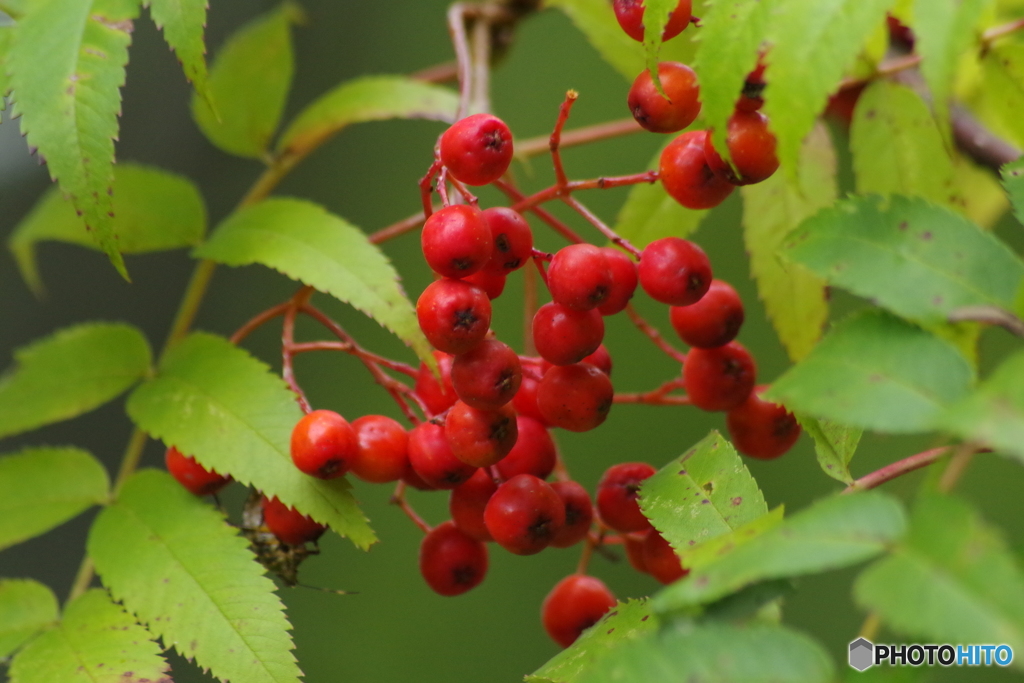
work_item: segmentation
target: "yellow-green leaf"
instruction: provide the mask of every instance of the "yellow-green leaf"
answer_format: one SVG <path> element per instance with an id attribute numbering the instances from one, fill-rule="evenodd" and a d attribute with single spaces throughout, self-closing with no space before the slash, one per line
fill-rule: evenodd
<path id="1" fill-rule="evenodd" d="M 47 586 L 30 579 L 2 579 L 0 583 L 0 648 L 0 660 L 8 657 L 38 633 L 54 624 L 59 619 L 57 598 Z"/>

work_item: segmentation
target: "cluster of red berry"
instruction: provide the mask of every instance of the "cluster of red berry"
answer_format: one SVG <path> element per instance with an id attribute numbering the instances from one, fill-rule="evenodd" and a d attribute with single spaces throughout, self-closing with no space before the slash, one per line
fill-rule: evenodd
<path id="1" fill-rule="evenodd" d="M 504 177 L 513 155 L 512 135 L 505 123 L 491 114 L 477 114 L 460 119 L 442 135 L 424 188 L 427 217 L 420 236 L 423 255 L 438 278 L 421 293 L 415 308 L 421 330 L 435 349 L 436 370 L 420 365 L 410 395 L 426 417 L 409 430 L 388 416 L 370 415 L 351 422 L 329 410 L 310 411 L 294 426 L 290 453 L 298 470 L 326 480 L 351 472 L 367 482 L 395 482 L 423 490 L 449 490 L 451 520 L 432 528 L 406 509 L 426 533 L 420 549 L 419 568 L 428 585 L 439 594 L 453 596 L 468 591 L 483 581 L 488 565 L 487 541 L 520 555 L 536 554 L 549 546 L 565 548 L 586 540 L 589 549 L 608 543 L 623 543 L 632 566 L 666 584 L 686 575 L 676 553 L 640 510 L 637 499 L 640 484 L 657 470 L 644 462 L 622 463 L 607 469 L 596 490 L 596 501 L 568 474 L 549 431 L 553 426 L 582 433 L 603 424 L 614 401 L 611 356 L 603 344 L 604 317 L 625 311 L 638 285 L 652 298 L 670 306 L 670 323 L 689 348 L 678 385 L 686 390 L 689 403 L 708 411 L 728 411 L 727 425 L 739 451 L 755 457 L 774 458 L 790 448 L 801 430 L 791 414 L 756 395 L 754 360 L 735 339 L 745 316 L 742 303 L 731 285 L 714 279 L 705 251 L 690 241 L 672 237 L 654 241 L 641 251 L 574 243 L 550 255 L 535 249 L 531 229 L 523 215 L 509 207 L 480 208 L 465 187 L 491 184 Z M 670 195 L 690 208 L 707 208 L 721 202 L 737 184 L 761 181 L 775 171 L 774 140 L 757 108 L 761 70 L 752 74 L 727 131 L 731 166 L 716 153 L 706 131 L 686 132 L 665 149 L 658 174 Z M 639 123 L 652 132 L 675 132 L 691 124 L 700 108 L 695 75 L 685 64 L 664 63 L 658 68 L 667 99 L 660 94 L 645 71 L 630 89 L 629 105 Z M 491 332 L 491 301 L 502 294 L 507 276 L 533 261 L 553 300 L 537 308 L 532 320 L 532 340 L 538 356 L 521 356 Z M 582 569 L 554 586 L 541 609 L 544 626 L 553 639 L 565 647 L 615 604 L 615 598 L 601 580 L 584 574 Z M 317 540 L 325 528 L 275 499 L 262 499 L 263 523 L 283 543 L 296 546 Z M 212 493 L 230 481 L 171 448 L 167 453 L 167 469 L 197 496 Z M 614 0 L 615 12 L 627 34 L 642 40 L 643 7 L 639 0 Z M 682 0 L 667 24 L 666 39 L 690 24 L 690 0 Z M 447 184 L 456 187 L 466 203 L 449 202 Z M 443 207 L 433 212 L 429 195 L 436 188 Z"/>

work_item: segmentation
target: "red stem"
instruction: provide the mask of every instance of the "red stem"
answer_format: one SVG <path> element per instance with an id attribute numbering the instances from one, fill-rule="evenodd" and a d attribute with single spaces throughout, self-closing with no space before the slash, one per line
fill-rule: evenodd
<path id="1" fill-rule="evenodd" d="M 642 251 L 634 246 L 627 240 L 619 235 L 602 221 L 586 207 L 572 196 L 563 196 L 562 200 L 581 215 L 604 235 L 614 243 L 638 259 L 641 257 Z"/>
<path id="2" fill-rule="evenodd" d="M 601 177 L 587 180 L 571 181 L 560 187 L 556 185 L 545 189 L 524 198 L 511 207 L 520 213 L 540 204 L 562 197 L 578 190 L 597 189 L 606 189 L 643 183 L 654 183 L 659 177 L 657 171 L 647 171 L 642 173 L 623 176 Z"/>
<path id="3" fill-rule="evenodd" d="M 651 391 L 642 393 L 616 393 L 613 399 L 615 403 L 639 403 L 653 405 L 693 405 L 688 396 L 670 396 L 670 392 L 683 388 L 683 380 L 679 377 L 666 382 L 659 387 Z"/>
<path id="4" fill-rule="evenodd" d="M 842 493 L 849 493 L 860 491 L 869 490 L 903 475 L 931 464 L 951 452 L 952 448 L 947 446 L 929 450 L 907 457 L 868 474 L 858 479 L 846 488 Z"/>
<path id="5" fill-rule="evenodd" d="M 231 343 L 236 345 L 240 343 L 254 331 L 264 324 L 277 317 L 282 315 L 290 308 L 291 301 L 279 304 L 264 311 L 258 314 L 241 326 L 230 338 Z"/>
<path id="6" fill-rule="evenodd" d="M 558 116 L 552 133 L 549 139 L 549 147 L 552 157 L 556 179 L 556 187 L 563 188 L 568 184 L 568 179 L 565 173 L 560 152 L 560 144 L 561 134 L 565 124 L 569 117 L 572 106 L 578 97 L 578 93 L 574 90 L 569 90 L 560 106 Z"/>
<path id="7" fill-rule="evenodd" d="M 569 242 L 576 244 L 584 242 L 583 238 L 576 234 L 572 229 L 545 210 L 539 207 L 531 207 L 530 211 L 548 225 Z M 503 180 L 499 180 L 492 184 L 514 201 L 521 201 L 525 196 L 509 183 Z"/>
<path id="8" fill-rule="evenodd" d="M 292 346 L 294 345 L 294 327 L 297 314 L 300 308 L 306 305 L 313 292 L 312 287 L 304 286 L 289 300 L 284 316 L 284 321 L 282 329 L 282 377 L 296 395 L 296 399 L 305 414 L 311 413 L 312 409 L 306 396 L 297 381 L 294 374 Z"/>
<path id="9" fill-rule="evenodd" d="M 427 172 L 419 182 L 419 185 L 423 207 L 423 220 L 432 214 L 433 208 L 431 195 L 434 176 L 438 174 L 442 167 L 440 160 L 435 158 Z"/>
<path id="10" fill-rule="evenodd" d="M 390 503 L 399 507 L 406 516 L 419 528 L 426 534 L 431 532 L 432 528 L 423 518 L 419 516 L 405 498 L 406 484 L 400 481 L 397 485 L 395 491 L 390 499 Z"/>
<path id="11" fill-rule="evenodd" d="M 637 313 L 632 304 L 628 304 L 625 309 L 627 314 L 636 327 L 653 341 L 662 351 L 681 364 L 685 362 L 686 356 L 683 352 L 677 350 L 666 341 L 658 330 Z"/>

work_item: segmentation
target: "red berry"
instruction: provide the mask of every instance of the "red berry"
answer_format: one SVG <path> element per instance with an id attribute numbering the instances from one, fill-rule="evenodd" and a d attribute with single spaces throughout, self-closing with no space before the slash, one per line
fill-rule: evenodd
<path id="1" fill-rule="evenodd" d="M 497 485 L 486 469 L 482 468 L 477 470 L 471 478 L 451 491 L 449 502 L 449 511 L 456 526 L 470 537 L 480 541 L 489 541 L 493 540 L 485 525 L 483 516 L 487 503 L 497 489 Z"/>
<path id="2" fill-rule="evenodd" d="M 591 430 L 603 423 L 609 412 L 613 402 L 614 390 L 608 376 L 596 367 L 588 364 L 576 364 L 567 366 L 554 367 L 546 373 L 538 388 L 537 395 L 538 408 L 549 424 L 571 431 L 579 432 Z"/>
<path id="3" fill-rule="evenodd" d="M 612 285 L 612 275 L 604 254 L 604 249 L 586 243 L 567 246 L 555 253 L 548 268 L 547 283 L 554 302 L 569 308 L 582 311 L 596 308 L 606 300 Z"/>
<path id="4" fill-rule="evenodd" d="M 165 464 L 170 474 L 183 486 L 194 495 L 200 496 L 214 494 L 232 481 L 231 477 L 218 474 L 215 470 L 207 470 L 192 457 L 184 455 L 174 447 L 169 447 L 165 454 Z"/>
<path id="5" fill-rule="evenodd" d="M 549 545 L 565 522 L 565 507 L 557 493 L 543 480 L 528 474 L 520 474 L 503 483 L 492 496 L 485 509 L 484 518 L 487 529 L 497 543 L 514 554 L 527 555 L 538 553 Z"/>
<path id="6" fill-rule="evenodd" d="M 598 311 L 604 316 L 612 315 L 620 312 L 626 307 L 634 293 L 638 282 L 637 267 L 635 262 L 627 255 L 616 249 L 605 247 L 603 249 L 612 277 L 612 285 L 604 302 L 598 307 Z"/>
<path id="7" fill-rule="evenodd" d="M 697 117 L 700 111 L 699 90 L 696 74 L 689 66 L 676 62 L 661 62 L 658 66 L 658 73 L 665 96 L 659 93 L 649 71 L 645 69 L 634 80 L 627 97 L 627 104 L 635 120 L 646 130 L 657 133 L 670 133 L 679 131 L 690 125 Z"/>
<path id="8" fill-rule="evenodd" d="M 631 37 L 637 41 L 642 42 L 644 38 L 644 28 L 643 19 L 645 7 L 642 0 L 614 0 L 613 7 L 619 26 Z M 692 6 L 692 0 L 680 0 L 675 8 L 669 15 L 668 20 L 662 34 L 662 40 L 667 41 L 682 32 L 690 22 Z"/>
<path id="9" fill-rule="evenodd" d="M 404 427 L 392 418 L 380 415 L 369 415 L 358 418 L 351 423 L 356 435 L 358 447 L 357 454 L 351 464 L 351 472 L 364 481 L 379 483 L 399 480 L 408 466 L 408 435 Z"/>
<path id="10" fill-rule="evenodd" d="M 484 291 L 479 288 L 461 281 L 446 278 L 430 283 L 419 297 L 416 310 L 420 327 L 430 343 L 438 350 L 452 354 L 464 353 L 483 340 L 490 326 L 491 314 L 491 304 Z"/>
<path id="11" fill-rule="evenodd" d="M 568 576 L 557 584 L 546 597 L 542 606 L 542 622 L 549 636 L 563 647 L 568 647 L 587 629 L 597 623 L 601 617 L 616 605 L 615 597 L 602 581 L 594 577 L 576 574 Z"/>
<path id="12" fill-rule="evenodd" d="M 485 576 L 488 568 L 488 555 L 486 547 L 483 543 L 472 538 L 457 528 L 452 522 L 448 521 L 436 527 L 425 536 L 420 546 L 419 559 L 420 572 L 431 589 L 442 596 L 454 596 L 464 593 L 480 584 Z"/>
<path id="13" fill-rule="evenodd" d="M 578 362 L 595 351 L 600 345 L 604 335 L 604 322 L 599 312 L 595 310 L 580 311 L 552 302 L 540 307 L 533 318 L 532 327 L 533 340 L 539 354 L 546 360 L 554 365 L 567 365 Z"/>
<path id="14" fill-rule="evenodd" d="M 739 185 L 759 183 L 771 176 L 778 169 L 779 163 L 776 153 L 776 138 L 768 129 L 768 118 L 757 111 L 736 111 L 730 118 L 727 125 L 727 144 L 732 163 L 731 167 L 714 148 L 711 135 L 706 136 L 704 149 L 707 165 L 715 174 L 725 178 L 731 183 Z"/>
<path id="15" fill-rule="evenodd" d="M 584 358 L 581 362 L 592 365 L 596 367 L 610 377 L 613 366 L 613 361 L 606 347 L 602 343 L 595 352 Z"/>
<path id="16" fill-rule="evenodd" d="M 629 563 L 636 571 L 643 573 L 648 573 L 644 552 L 644 541 L 651 530 L 644 532 L 629 534 L 622 534 L 623 543 Z"/>
<path id="17" fill-rule="evenodd" d="M 694 243 L 675 237 L 667 237 L 652 242 L 643 251 L 638 271 L 640 286 L 656 301 L 676 306 L 687 306 L 700 300 L 708 290 L 712 281 L 712 273 L 710 263 L 704 251 Z"/>
<path id="18" fill-rule="evenodd" d="M 891 14 L 888 14 L 886 18 L 890 37 L 893 42 L 908 50 L 914 48 L 915 36 L 912 30 Z"/>
<path id="19" fill-rule="evenodd" d="M 414 387 L 415 392 L 424 403 L 429 411 L 435 415 L 443 412 L 453 405 L 458 398 L 453 386 L 451 375 L 451 370 L 454 360 L 451 355 L 434 350 L 433 354 L 437 362 L 441 380 L 438 380 L 425 363 L 420 363 Z"/>
<path id="20" fill-rule="evenodd" d="M 735 290 L 725 281 L 713 280 L 707 293 L 696 303 L 686 306 L 673 306 L 670 310 L 670 323 L 684 342 L 693 347 L 710 348 L 724 345 L 735 338 L 744 320 L 744 310 L 742 302 Z"/>
<path id="21" fill-rule="evenodd" d="M 692 209 L 709 209 L 719 205 L 732 193 L 734 186 L 725 177 L 715 173 L 709 165 L 704 149 L 707 131 L 691 131 L 682 134 L 665 147 L 660 157 L 659 166 L 659 177 L 667 193 L 683 206 Z"/>
<path id="22" fill-rule="evenodd" d="M 412 467 L 410 463 L 401 477 L 401 481 L 407 485 L 422 491 L 433 491 L 438 490 L 438 487 L 434 487 L 423 480 Z"/>
<path id="23" fill-rule="evenodd" d="M 490 300 L 500 297 L 504 290 L 507 279 L 505 273 L 492 270 L 486 267 L 485 268 L 462 279 L 464 281 L 482 289 Z"/>
<path id="24" fill-rule="evenodd" d="M 781 456 L 791 448 L 801 434 L 801 427 L 793 415 L 782 405 L 763 400 L 759 396 L 767 387 L 761 386 L 756 388 L 743 403 L 729 411 L 727 415 L 727 428 L 738 451 L 748 456 L 766 460 Z"/>
<path id="25" fill-rule="evenodd" d="M 679 557 L 669 543 L 656 529 L 652 529 L 647 535 L 643 543 L 644 563 L 648 572 L 662 584 L 672 583 L 688 574 L 689 570 L 683 568 Z"/>
<path id="26" fill-rule="evenodd" d="M 505 273 L 509 273 L 523 266 L 531 256 L 533 247 L 533 239 L 532 232 L 527 221 L 521 214 L 507 207 L 493 207 L 483 211 L 483 217 L 491 232 L 494 249 L 485 269 Z"/>
<path id="27" fill-rule="evenodd" d="M 309 517 L 303 515 L 296 510 L 282 503 L 276 498 L 268 499 L 264 496 L 261 501 L 264 523 L 275 536 L 284 543 L 290 545 L 302 545 L 307 542 L 316 541 L 325 531 L 326 527 L 319 524 Z"/>
<path id="28" fill-rule="evenodd" d="M 764 101 L 762 94 L 766 86 L 764 75 L 766 65 L 762 54 L 754 70 L 747 75 L 740 97 L 737 101 L 735 107 L 737 111 L 749 112 L 758 110 L 763 105 Z"/>
<path id="29" fill-rule="evenodd" d="M 479 271 L 491 257 L 494 245 L 491 232 L 478 208 L 467 205 L 451 205 L 434 212 L 426 221 L 421 232 L 421 246 L 426 261 L 435 272 L 444 277 L 460 278 Z"/>
<path id="30" fill-rule="evenodd" d="M 641 531 L 651 528 L 651 523 L 643 514 L 639 506 L 638 497 L 641 483 L 656 472 L 655 468 L 644 462 L 627 462 L 610 467 L 603 475 L 598 485 L 596 502 L 599 516 L 606 525 L 622 533 Z"/>
<path id="31" fill-rule="evenodd" d="M 495 339 L 485 339 L 472 349 L 456 357 L 453 364 L 451 373 L 453 385 L 460 399 L 474 408 L 485 410 L 494 410 L 510 402 L 519 389 L 522 379 L 522 367 L 519 357 L 511 347 Z"/>
<path id="32" fill-rule="evenodd" d="M 520 388 L 513 400 L 513 406 L 518 414 L 533 418 L 546 425 L 546 420 L 540 412 L 537 403 L 537 391 L 540 381 L 524 374 Z"/>
<path id="33" fill-rule="evenodd" d="M 414 428 L 409 434 L 409 460 L 412 469 L 425 485 L 437 489 L 452 489 L 470 478 L 475 473 L 476 468 L 463 462 L 456 457 L 449 446 L 444 427 L 430 422 L 424 422 Z"/>
<path id="34" fill-rule="evenodd" d="M 513 144 L 511 132 L 502 120 L 490 114 L 482 113 L 466 117 L 458 121 L 442 134 L 439 145 L 441 161 L 452 176 L 464 183 L 474 186 L 486 185 L 500 178 L 508 168 L 513 155 Z"/>
<path id="35" fill-rule="evenodd" d="M 459 401 L 449 410 L 445 423 L 444 432 L 452 452 L 461 461 L 475 467 L 487 467 L 495 464 L 509 453 L 517 441 L 518 434 L 515 411 L 509 406 L 503 406 L 495 410 L 479 410 Z"/>
<path id="36" fill-rule="evenodd" d="M 357 456 L 358 444 L 355 433 L 350 424 L 338 413 L 328 410 L 316 410 L 303 417 L 295 426 L 291 436 L 290 451 L 293 462 L 300 471 L 321 479 L 329 479 L 341 476 L 346 473 Z"/>
<path id="37" fill-rule="evenodd" d="M 507 480 L 519 474 L 530 474 L 544 480 L 552 473 L 557 461 L 557 452 L 554 442 L 545 426 L 540 422 L 530 417 L 519 415 L 517 419 L 518 440 L 509 453 L 497 463 L 496 467 L 500 476 Z"/>
<path id="38" fill-rule="evenodd" d="M 551 545 L 560 548 L 566 548 L 576 544 L 585 538 L 590 529 L 593 518 L 593 509 L 591 500 L 585 489 L 578 483 L 573 480 L 563 482 L 556 482 L 550 485 L 562 500 L 565 506 L 566 521 L 563 526 L 553 539 Z"/>
<path id="39" fill-rule="evenodd" d="M 866 87 L 867 83 L 860 83 L 860 84 L 841 89 L 832 95 L 827 104 L 824 114 L 842 123 L 844 127 L 848 129 L 851 124 L 855 108 L 860 96 Z"/>
<path id="40" fill-rule="evenodd" d="M 742 345 L 735 341 L 723 346 L 709 349 L 693 348 L 688 352 L 683 367 L 683 384 L 693 405 L 707 411 L 728 411 L 743 403 L 753 390 L 756 377 L 756 366 L 751 356 Z"/>

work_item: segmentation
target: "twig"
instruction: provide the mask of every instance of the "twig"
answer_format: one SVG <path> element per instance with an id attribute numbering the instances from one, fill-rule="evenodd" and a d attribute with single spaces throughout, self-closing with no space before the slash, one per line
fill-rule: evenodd
<path id="1" fill-rule="evenodd" d="M 850 493 L 872 489 L 903 475 L 931 464 L 948 454 L 952 449 L 948 446 L 933 449 L 909 456 L 870 473 L 856 480 L 845 489 L 842 493 Z"/>
<path id="2" fill-rule="evenodd" d="M 264 311 L 258 314 L 242 325 L 230 338 L 232 344 L 238 345 L 254 331 L 264 324 L 275 318 L 284 314 L 290 306 L 290 302 L 283 302 Z"/>
<path id="3" fill-rule="evenodd" d="M 457 70 L 460 96 L 456 119 L 466 116 L 470 106 L 471 92 L 472 69 L 469 44 L 465 24 L 465 20 L 469 7 L 466 3 L 458 2 L 451 5 L 447 13 L 447 19 L 449 31 L 456 57 Z"/>
<path id="4" fill-rule="evenodd" d="M 605 123 L 582 127 L 561 133 L 560 145 L 563 149 L 640 132 L 644 130 L 633 118 L 629 118 Z M 550 136 L 539 136 L 534 138 L 528 138 L 516 143 L 515 152 L 516 156 L 522 158 L 528 158 L 550 151 Z"/>
<path id="5" fill-rule="evenodd" d="M 951 109 L 953 135 L 958 148 L 977 163 L 998 173 L 1000 167 L 1021 157 L 1021 150 L 995 135 L 962 105 L 954 104 Z"/>
<path id="6" fill-rule="evenodd" d="M 1009 312 L 994 306 L 965 306 L 949 313 L 947 318 L 951 323 L 971 321 L 1000 326 L 1016 336 L 1024 338 L 1024 321 Z"/>

